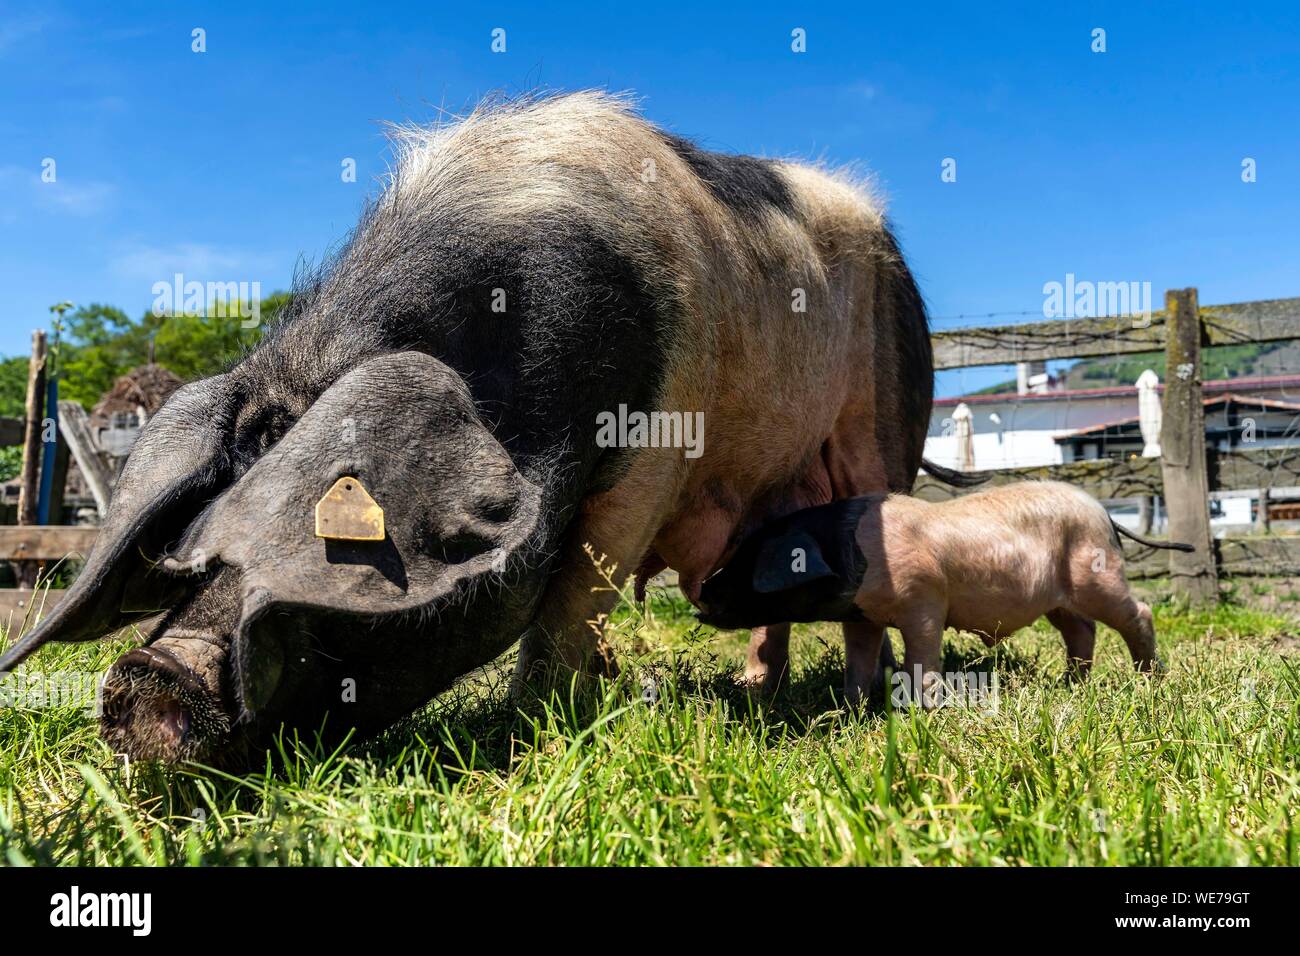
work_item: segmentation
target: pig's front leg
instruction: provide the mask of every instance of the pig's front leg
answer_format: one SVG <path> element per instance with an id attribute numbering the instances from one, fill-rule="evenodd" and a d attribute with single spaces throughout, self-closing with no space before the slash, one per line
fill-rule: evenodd
<path id="1" fill-rule="evenodd" d="M 587 503 L 575 529 L 568 536 L 560 556 L 560 569 L 550 578 L 534 623 L 522 637 L 511 690 L 517 699 L 531 689 L 565 688 L 574 675 L 612 676 L 618 672 L 614 656 L 604 639 L 605 617 L 618 601 L 619 593 L 612 588 L 603 573 L 613 567 L 615 586 L 619 586 L 638 567 L 650 544 L 645 528 L 654 524 L 643 512 L 657 504 L 648 492 L 640 492 L 640 511 L 633 507 L 628 494 L 618 489 Z"/>
<path id="2" fill-rule="evenodd" d="M 1110 619 L 1103 621 L 1118 630 L 1128 646 L 1136 669 L 1145 673 L 1163 673 L 1164 667 L 1157 654 L 1152 612 L 1146 604 L 1129 597 L 1110 613 Z"/>
<path id="3" fill-rule="evenodd" d="M 775 693 L 789 670 L 789 641 L 791 624 L 782 623 L 753 628 L 748 646 L 744 682 L 753 694 L 760 697 L 769 697 Z"/>
<path id="4" fill-rule="evenodd" d="M 887 662 L 882 651 L 888 644 L 883 626 L 864 621 L 846 622 L 842 625 L 845 644 L 845 663 L 844 694 L 846 703 L 850 706 L 858 706 L 864 698 L 883 697 L 886 666 L 894 668 L 895 664 L 890 647 Z"/>
<path id="5" fill-rule="evenodd" d="M 932 612 L 922 612 L 915 615 L 901 626 L 905 648 L 904 657 L 904 669 L 912 685 L 912 699 L 921 703 L 924 708 L 929 709 L 941 705 L 943 688 L 942 661 L 942 639 L 946 615 Z"/>
<path id="6" fill-rule="evenodd" d="M 1137 671 L 1158 674 L 1164 669 L 1157 654 L 1152 612 L 1147 605 L 1133 598 L 1122 570 L 1123 566 L 1121 558 L 1113 564 L 1110 570 L 1089 580 L 1087 586 L 1080 589 L 1074 603 L 1074 611 L 1080 615 L 1102 623 L 1118 631 L 1127 644 Z"/>

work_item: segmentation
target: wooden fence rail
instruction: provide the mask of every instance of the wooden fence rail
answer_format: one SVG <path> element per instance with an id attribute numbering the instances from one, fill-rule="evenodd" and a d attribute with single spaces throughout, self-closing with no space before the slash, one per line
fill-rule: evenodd
<path id="1" fill-rule="evenodd" d="M 25 525 L 0 527 L 0 560 L 43 562 L 48 565 L 68 557 L 86 557 L 97 537 L 99 528 L 90 527 Z M 27 616 L 32 607 L 50 609 L 65 596 L 62 589 L 35 589 L 20 587 L 0 590 L 0 625 L 8 626 L 13 618 L 21 619 Z"/>
<path id="2" fill-rule="evenodd" d="M 16 634 L 19 630 L 18 626 L 24 619 L 35 620 L 28 615 L 37 615 L 42 611 L 48 611 L 62 600 L 66 592 L 61 589 L 0 588 L 0 624 L 11 629 L 10 634 Z"/>
<path id="3" fill-rule="evenodd" d="M 97 537 L 99 529 L 94 527 L 29 525 L 0 527 L 0 560 L 20 560 L 57 561 L 69 555 L 86 555 Z"/>
<path id="4" fill-rule="evenodd" d="M 1133 316 L 1048 320 L 1018 325 L 963 329 L 933 333 L 932 338 L 936 370 L 1050 360 L 1108 356 L 1165 351 L 1169 340 L 1169 313 L 1167 309 L 1151 313 L 1151 317 Z M 1283 341 L 1300 337 L 1300 297 L 1213 306 L 1199 306 L 1201 327 L 1200 343 L 1205 346 Z"/>
<path id="5" fill-rule="evenodd" d="M 1230 535 L 1214 539 L 1211 550 L 1218 576 L 1240 576 L 1295 575 L 1300 567 L 1300 535 L 1253 535 Z M 1124 540 L 1126 574 L 1132 578 L 1144 579 L 1169 577 L 1168 552 L 1149 548 Z"/>
<path id="6" fill-rule="evenodd" d="M 985 472 L 989 480 L 982 487 L 1008 484 L 1025 480 L 1058 480 L 1083 487 L 1100 500 L 1164 495 L 1161 459 L 1136 457 L 1125 460 L 1103 459 L 1082 461 L 1057 465 L 1003 469 Z M 1213 488 L 1218 491 L 1249 491 L 1300 486 L 1300 447 L 1281 446 L 1247 450 L 1224 451 L 1212 449 L 1206 451 L 1207 469 Z M 938 482 L 926 475 L 921 475 L 912 492 L 929 501 L 940 501 L 970 492 Z"/>

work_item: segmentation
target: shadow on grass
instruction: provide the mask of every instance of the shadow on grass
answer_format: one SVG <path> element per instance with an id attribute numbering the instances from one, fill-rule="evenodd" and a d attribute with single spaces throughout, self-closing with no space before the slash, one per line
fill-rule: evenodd
<path id="1" fill-rule="evenodd" d="M 644 706 L 721 706 L 724 734 L 761 728 L 760 741 L 772 748 L 792 738 L 816 737 L 833 731 L 835 722 L 823 718 L 848 711 L 843 698 L 844 661 L 841 649 L 825 643 L 823 652 L 794 673 L 771 700 L 756 700 L 740 681 L 740 667 L 725 663 L 705 648 L 695 648 L 667 659 L 630 661 L 617 679 L 607 682 L 573 682 L 545 697 L 531 695 L 517 702 L 508 695 L 505 672 L 465 683 L 426 708 L 350 751 L 352 756 L 388 764 L 411 750 L 413 739 L 438 750 L 439 763 L 447 770 L 508 770 L 520 754 L 560 736 L 575 740 L 601 716 L 621 708 Z M 945 672 L 1041 675 L 1043 666 L 1036 655 L 1003 645 L 991 650 L 959 648 L 947 643 L 943 663 Z M 883 718 L 888 704 L 883 698 L 861 706 L 861 716 Z"/>

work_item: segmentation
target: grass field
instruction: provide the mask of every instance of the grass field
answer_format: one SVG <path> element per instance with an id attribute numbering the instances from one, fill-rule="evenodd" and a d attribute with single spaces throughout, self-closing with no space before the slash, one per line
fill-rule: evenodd
<path id="1" fill-rule="evenodd" d="M 989 653 L 975 638 L 948 632 L 946 668 L 997 673 L 997 708 L 848 712 L 837 705 L 841 660 L 836 627 L 796 627 L 791 684 L 770 707 L 754 706 L 735 683 L 744 639 L 697 626 L 677 592 L 656 591 L 645 611 L 622 604 L 611 620 L 624 673 L 611 685 L 517 706 L 505 694 L 506 661 L 471 678 L 383 738 L 330 754 L 286 742 L 273 770 L 237 778 L 198 768 L 125 767 L 99 742 L 93 720 L 77 707 L 0 710 L 0 858 L 11 864 L 1135 864 L 1296 864 L 1300 858 L 1293 808 L 1300 807 L 1300 657 L 1292 657 L 1300 628 L 1287 597 L 1256 584 L 1213 612 L 1191 613 L 1157 602 L 1156 623 L 1168 674 L 1157 682 L 1135 676 L 1119 636 L 1102 628 L 1094 677 L 1084 686 L 1065 685 L 1060 639 L 1044 624 Z M 104 669 L 123 644 L 48 647 L 27 666 L 48 671 Z"/>

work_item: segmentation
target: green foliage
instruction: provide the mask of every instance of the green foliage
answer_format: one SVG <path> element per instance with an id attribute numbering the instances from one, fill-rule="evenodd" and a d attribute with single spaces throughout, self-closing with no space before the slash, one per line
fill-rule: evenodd
<path id="1" fill-rule="evenodd" d="M 22 449 L 20 445 L 0 448 L 0 482 L 7 481 L 17 476 L 21 470 Z"/>
<path id="2" fill-rule="evenodd" d="M 116 377 L 147 360 L 147 332 L 143 323 L 133 323 L 121 309 L 100 304 L 91 304 L 69 313 L 64 319 L 65 330 L 55 351 L 55 364 L 60 376 L 60 399 L 77 401 L 89 409 L 112 384 Z"/>
<path id="3" fill-rule="evenodd" d="M 1098 358 L 1078 360 L 1064 372 L 1066 389 L 1099 388 L 1117 386 L 1132 386 L 1143 371 L 1149 368 L 1155 371 L 1162 382 L 1167 380 L 1165 354 L 1161 352 L 1127 354 L 1110 358 Z M 1205 379 L 1228 379 L 1278 374 L 1289 356 L 1278 352 L 1288 347 L 1287 343 L 1248 344 L 1213 346 L 1203 350 L 1202 362 Z M 1015 379 L 991 385 L 970 393 L 974 395 L 1015 393 Z"/>
<path id="4" fill-rule="evenodd" d="M 154 341 L 156 361 L 187 381 L 209 376 L 223 371 L 259 341 L 264 326 L 275 321 L 289 300 L 289 293 L 277 293 L 259 302 L 255 327 L 244 327 L 256 320 L 243 317 L 242 303 L 231 303 L 226 317 L 169 316 L 161 320 Z"/>
<path id="5" fill-rule="evenodd" d="M 17 356 L 0 360 L 0 416 L 23 418 L 25 414 L 25 404 L 26 388 L 29 371 L 29 358 L 25 356 Z"/>
<path id="6" fill-rule="evenodd" d="M 155 361 L 187 381 L 221 372 L 259 340 L 264 326 L 275 321 L 289 300 L 289 293 L 276 293 L 260 301 L 259 323 L 247 329 L 238 302 L 226 306 L 226 314 L 203 316 L 146 314 L 134 321 L 116 307 L 94 303 L 66 314 L 61 339 L 55 349 L 54 361 L 60 375 L 60 399 L 78 401 L 89 410 L 118 377 L 149 360 L 151 342 Z M 25 397 L 28 357 L 17 356 L 0 361 L 0 415 L 22 416 Z"/>
<path id="7" fill-rule="evenodd" d="M 1168 380 L 1164 352 L 1128 354 L 1114 359 L 1095 359 L 1082 361 L 1071 367 L 1067 375 L 1067 385 L 1074 388 L 1103 387 L 1114 385 L 1133 385 L 1144 370 L 1149 368 L 1155 371 L 1162 382 Z M 1250 377 L 1269 373 L 1260 368 L 1263 359 L 1281 347 L 1281 343 L 1264 343 L 1207 347 L 1202 354 L 1203 378 L 1208 379 L 1220 379 Z"/>

